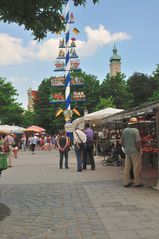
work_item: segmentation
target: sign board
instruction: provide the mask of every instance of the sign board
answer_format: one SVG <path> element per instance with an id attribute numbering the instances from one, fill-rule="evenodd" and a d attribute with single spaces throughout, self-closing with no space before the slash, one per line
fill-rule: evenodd
<path id="1" fill-rule="evenodd" d="M 75 124 L 70 123 L 66 123 L 65 126 L 66 133 L 67 132 L 74 132 L 75 128 Z"/>

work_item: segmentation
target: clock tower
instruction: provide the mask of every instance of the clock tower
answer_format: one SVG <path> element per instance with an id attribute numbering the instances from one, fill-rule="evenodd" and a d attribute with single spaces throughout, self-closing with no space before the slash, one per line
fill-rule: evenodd
<path id="1" fill-rule="evenodd" d="M 110 59 L 110 75 L 111 77 L 116 76 L 116 74 L 121 72 L 121 58 L 117 53 L 117 49 L 115 45 L 114 46 L 113 51 L 113 55 Z"/>

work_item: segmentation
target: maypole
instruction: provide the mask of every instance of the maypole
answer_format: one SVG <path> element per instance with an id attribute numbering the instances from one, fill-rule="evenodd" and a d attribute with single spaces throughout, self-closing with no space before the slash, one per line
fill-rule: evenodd
<path id="1" fill-rule="evenodd" d="M 80 114 L 76 105 L 72 110 L 71 107 L 71 102 L 85 101 L 85 94 L 82 92 L 78 92 L 78 87 L 82 86 L 83 84 L 83 79 L 80 78 L 82 77 L 74 76 L 71 79 L 71 72 L 80 71 L 82 70 L 79 68 L 80 64 L 79 58 L 76 52 L 76 40 L 74 37 L 70 39 L 70 24 L 74 23 L 74 15 L 73 13 L 69 14 L 69 4 L 70 0 L 66 0 L 65 3 L 66 3 L 65 18 L 65 40 L 64 38 L 60 39 L 59 44 L 59 51 L 57 59 L 55 63 L 55 72 L 65 72 L 63 76 L 52 77 L 51 80 L 51 85 L 54 87 L 61 89 L 61 92 L 53 93 L 50 97 L 50 103 L 64 103 L 65 101 L 65 109 L 63 109 L 59 107 L 56 113 L 56 117 L 62 114 L 63 113 L 65 120 L 66 124 L 65 125 L 65 130 L 67 127 L 67 132 L 71 132 L 69 130 L 71 127 L 72 114 L 74 113 L 79 116 L 80 116 Z M 78 35 L 79 32 L 77 28 L 75 28 L 71 31 Z M 63 94 L 63 85 L 65 88 L 65 94 Z M 71 86 L 72 88 L 72 93 L 71 90 Z M 75 4 L 75 0 L 74 0 L 74 4 Z"/>
<path id="2" fill-rule="evenodd" d="M 71 109 L 71 105 L 70 88 L 70 83 L 71 79 L 70 74 L 70 65 L 69 48 L 69 26 L 70 22 L 69 24 L 70 19 L 69 8 L 69 0 L 66 0 L 66 13 L 65 17 L 66 27 L 65 36 L 66 48 L 66 52 L 65 50 L 66 54 L 65 63 L 66 64 L 65 69 L 66 73 L 65 84 L 65 98 L 66 106 L 66 110 L 70 110 Z"/>

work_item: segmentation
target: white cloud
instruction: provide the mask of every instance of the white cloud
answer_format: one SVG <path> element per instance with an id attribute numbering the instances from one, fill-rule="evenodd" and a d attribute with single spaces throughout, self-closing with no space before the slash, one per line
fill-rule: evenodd
<path id="1" fill-rule="evenodd" d="M 54 40 L 56 39 L 50 39 L 46 41 L 41 44 L 38 44 L 38 49 L 36 57 L 41 60 L 52 60 L 56 58 L 57 56 L 58 48 L 58 44 L 59 40 L 58 39 Z"/>
<path id="2" fill-rule="evenodd" d="M 24 82 L 28 82 L 28 78 L 26 77 L 16 77 L 12 76 L 8 78 L 8 81 L 14 84 L 15 85 L 17 85 L 22 84 L 23 86 Z"/>
<path id="3" fill-rule="evenodd" d="M 85 27 L 85 31 L 87 36 L 87 40 L 86 42 L 82 41 L 77 41 L 78 48 L 77 48 L 80 52 L 80 56 L 82 57 L 91 55 L 95 54 L 95 53 L 98 49 L 114 42 L 122 41 L 130 39 L 130 36 L 125 32 L 112 33 L 107 30 L 103 25 L 100 25 L 98 29 L 94 29 L 89 26 L 87 26 Z"/>
<path id="4" fill-rule="evenodd" d="M 58 40 L 56 39 L 50 39 L 41 43 L 34 41 L 29 42 L 28 46 L 25 47 L 22 39 L 13 37 L 7 34 L 2 33 L 1 35 L 0 33 L 0 53 L 1 51 L 0 63 L 1 67 L 3 65 L 18 64 L 22 63 L 27 60 L 32 60 L 36 59 L 45 60 L 55 60 L 56 56 L 57 56 L 58 44 Z"/>
<path id="5" fill-rule="evenodd" d="M 46 40 L 42 42 L 32 41 L 25 47 L 22 39 L 13 37 L 7 34 L 2 33 L 0 36 L 0 50 L 1 54 L 0 61 L 0 65 L 19 64 L 25 61 L 38 59 L 42 61 L 49 60 L 55 60 L 57 56 L 58 52 L 58 45 L 59 39 L 52 39 Z M 112 33 L 105 28 L 105 27 L 101 25 L 96 29 L 94 29 L 87 25 L 85 28 L 87 39 L 88 40 L 84 41 L 77 40 L 77 44 L 78 48 L 76 49 L 80 52 L 80 56 L 84 57 L 95 54 L 98 49 L 106 45 L 114 42 L 126 40 L 130 38 L 128 34 L 124 32 Z"/>
<path id="6" fill-rule="evenodd" d="M 15 38 L 7 34 L 0 34 L 0 50 L 1 54 L 0 61 L 0 65 L 6 65 L 14 63 L 12 62 L 19 63 L 23 60 L 25 50 L 23 49 L 22 44 L 22 40 L 17 38 Z"/>

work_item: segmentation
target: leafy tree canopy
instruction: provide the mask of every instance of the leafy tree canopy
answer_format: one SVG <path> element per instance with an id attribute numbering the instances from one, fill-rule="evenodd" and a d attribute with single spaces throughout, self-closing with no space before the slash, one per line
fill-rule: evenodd
<path id="1" fill-rule="evenodd" d="M 23 110 L 20 104 L 16 102 L 17 93 L 15 88 L 14 88 L 10 82 L 6 82 L 4 78 L 0 78 L 0 120 L 2 124 L 12 124 L 21 125 L 22 115 Z"/>
<path id="2" fill-rule="evenodd" d="M 141 104 L 147 102 L 150 97 L 152 96 L 154 89 L 154 82 L 151 77 L 146 75 L 147 74 L 135 72 L 131 77 L 127 80 L 128 90 L 133 96 L 133 101 L 131 107 L 133 107 Z"/>
<path id="3" fill-rule="evenodd" d="M 119 72 L 116 76 L 110 77 L 109 73 L 103 81 L 101 85 L 101 90 L 100 88 L 101 93 L 100 93 L 103 99 L 104 98 L 108 99 L 111 97 L 113 105 L 117 108 L 121 108 L 124 109 L 128 108 L 129 101 L 131 97 L 129 93 L 128 95 L 127 89 L 127 85 L 125 79 L 125 75 L 120 73 Z"/>
<path id="4" fill-rule="evenodd" d="M 152 75 L 151 79 L 152 81 L 153 93 L 151 97 L 150 96 L 149 101 L 154 101 L 159 100 L 159 64 L 157 64 L 156 68 Z"/>
<path id="5" fill-rule="evenodd" d="M 100 97 L 100 100 L 98 104 L 96 105 L 95 110 L 96 111 L 104 109 L 108 107 L 112 107 L 115 108 L 115 105 L 113 103 L 112 97 L 110 97 L 107 99 Z"/>
<path id="6" fill-rule="evenodd" d="M 30 111 L 25 111 L 22 116 L 22 125 L 25 129 L 26 128 L 32 125 L 36 124 L 35 119 L 35 113 Z"/>
<path id="7" fill-rule="evenodd" d="M 52 33 L 57 33 L 65 29 L 65 20 L 62 12 L 64 4 L 66 3 L 66 0 L 10 0 L 1 0 L 0 3 L 0 20 L 4 22 L 13 23 L 13 22 L 19 25 L 20 26 L 24 26 L 25 30 L 31 30 L 35 38 L 39 40 L 45 38 L 49 32 Z M 74 0 L 75 6 L 81 5 L 85 5 L 87 2 L 87 0 Z M 97 0 L 91 0 L 95 3 L 99 1 Z"/>

